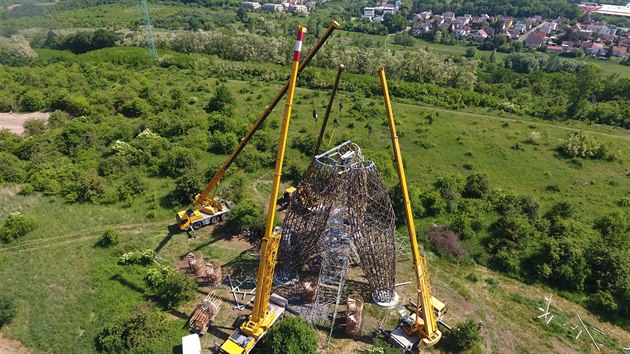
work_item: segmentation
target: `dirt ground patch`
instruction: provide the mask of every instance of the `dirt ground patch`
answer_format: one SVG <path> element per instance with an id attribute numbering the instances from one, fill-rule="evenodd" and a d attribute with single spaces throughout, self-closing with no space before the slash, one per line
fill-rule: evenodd
<path id="1" fill-rule="evenodd" d="M 31 119 L 47 120 L 51 114 L 48 112 L 34 112 L 32 113 L 0 113 L 0 129 L 8 129 L 12 132 L 18 134 L 22 134 L 24 130 L 23 126 L 24 122 Z"/>
<path id="2" fill-rule="evenodd" d="M 0 354 L 26 353 L 31 352 L 19 341 L 6 338 L 3 335 L 0 331 Z"/>

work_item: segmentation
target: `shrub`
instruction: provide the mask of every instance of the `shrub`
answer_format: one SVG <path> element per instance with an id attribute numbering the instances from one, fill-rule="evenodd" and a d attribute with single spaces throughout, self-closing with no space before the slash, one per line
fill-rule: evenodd
<path id="1" fill-rule="evenodd" d="M 446 203 L 438 191 L 433 191 L 423 194 L 422 203 L 428 215 L 439 215 L 445 212 L 446 208 Z"/>
<path id="2" fill-rule="evenodd" d="M 225 85 L 221 84 L 222 85 L 218 86 L 215 94 L 204 108 L 208 113 L 215 112 L 220 112 L 228 116 L 232 115 L 233 111 L 236 101 L 234 97 L 231 92 Z"/>
<path id="3" fill-rule="evenodd" d="M 612 161 L 617 160 L 621 158 L 618 152 L 612 150 L 611 146 L 599 144 L 592 138 L 581 131 L 571 132 L 569 139 L 561 143 L 557 148 L 561 155 L 568 158 L 585 158 Z"/>
<path id="4" fill-rule="evenodd" d="M 88 202 L 93 203 L 98 201 L 105 196 L 105 180 L 101 177 L 96 175 L 88 174 L 89 175 L 81 176 L 74 190 L 76 194 L 76 200 L 80 202 Z"/>
<path id="5" fill-rule="evenodd" d="M 317 353 L 318 347 L 317 335 L 314 329 L 302 319 L 298 317 L 291 317 L 284 319 L 279 323 L 271 327 L 263 344 L 263 352 L 273 354 L 313 354 Z"/>
<path id="6" fill-rule="evenodd" d="M 0 151 L 0 161 L 3 161 L 0 164 L 0 182 L 15 182 L 19 183 L 25 181 L 26 174 L 24 168 L 26 164 L 13 154 L 6 152 Z"/>
<path id="7" fill-rule="evenodd" d="M 614 315 L 617 313 L 618 305 L 615 299 L 609 292 L 605 291 L 597 291 L 596 293 L 592 294 L 588 297 L 587 303 L 589 308 L 594 311 L 606 315 Z"/>
<path id="8" fill-rule="evenodd" d="M 118 263 L 121 265 L 130 265 L 134 264 L 147 265 L 154 261 L 156 255 L 154 251 L 150 249 L 147 249 L 142 251 L 131 251 L 123 254 L 120 258 Z"/>
<path id="9" fill-rule="evenodd" d="M 481 340 L 482 338 L 480 334 L 480 325 L 473 320 L 469 318 L 467 321 L 457 324 L 456 328 L 450 333 L 449 337 L 452 341 L 453 344 L 457 349 L 462 350 L 468 349 Z"/>
<path id="10" fill-rule="evenodd" d="M 195 297 L 196 289 L 196 285 L 191 278 L 188 277 L 177 269 L 169 266 L 165 266 L 160 269 L 150 269 L 145 279 L 150 292 L 160 305 L 167 309 L 189 301 Z"/>
<path id="11" fill-rule="evenodd" d="M 33 193 L 34 191 L 34 187 L 30 184 L 28 183 L 23 185 L 19 193 L 21 195 L 29 195 Z"/>
<path id="12" fill-rule="evenodd" d="M 206 182 L 202 173 L 195 168 L 188 170 L 182 175 L 175 180 L 175 189 L 171 193 L 171 198 L 175 203 L 188 204 L 193 200 L 195 195 L 199 194 L 202 190 Z"/>
<path id="13" fill-rule="evenodd" d="M 253 228 L 263 229 L 264 221 L 263 207 L 256 201 L 249 199 L 244 199 L 234 206 L 227 218 L 226 225 L 233 228 L 238 232 L 246 232 Z"/>
<path id="14" fill-rule="evenodd" d="M 120 235 L 120 233 L 116 230 L 113 229 L 109 229 L 105 231 L 98 243 L 98 246 L 103 247 L 109 247 L 109 246 L 117 244 L 119 242 L 118 239 Z"/>
<path id="15" fill-rule="evenodd" d="M 454 257 L 458 260 L 465 258 L 468 254 L 459 244 L 459 235 L 454 231 L 441 226 L 435 226 L 427 232 L 427 238 L 429 242 L 439 253 L 452 255 Z"/>
<path id="16" fill-rule="evenodd" d="M 408 183 L 408 192 L 412 210 L 413 217 L 416 218 L 422 217 L 426 212 L 423 203 L 419 189 L 412 185 Z M 392 201 L 392 205 L 397 216 L 397 220 L 405 220 L 403 199 L 400 184 L 396 184 L 390 191 L 390 196 Z"/>
<path id="17" fill-rule="evenodd" d="M 32 216 L 24 215 L 19 212 L 14 212 L 9 215 L 3 226 L 0 230 L 0 240 L 5 243 L 8 243 L 12 241 L 22 237 L 37 227 L 36 221 Z"/>
<path id="18" fill-rule="evenodd" d="M 149 349 L 152 343 L 157 340 L 167 332 L 167 327 L 166 316 L 152 306 L 145 306 L 142 308 L 138 309 L 134 315 L 126 319 L 118 319 L 107 324 L 97 337 L 96 342 L 97 349 L 101 352 L 114 353 L 118 353 L 130 351 L 141 352 L 154 352 L 154 350 Z"/>
<path id="19" fill-rule="evenodd" d="M 42 110 L 46 107 L 46 103 L 44 95 L 41 91 L 37 90 L 29 90 L 22 95 L 19 102 L 20 106 L 20 110 L 24 112 L 34 112 Z"/>
<path id="20" fill-rule="evenodd" d="M 0 329 L 5 325 L 10 323 L 13 319 L 17 313 L 17 308 L 13 300 L 5 295 L 0 294 Z"/>
<path id="21" fill-rule="evenodd" d="M 483 198 L 489 190 L 489 184 L 487 176 L 484 174 L 474 174 L 468 176 L 464 186 L 463 195 L 468 198 Z"/>
<path id="22" fill-rule="evenodd" d="M 40 135 L 46 131 L 46 121 L 41 119 L 30 119 L 26 121 L 25 121 L 23 125 L 24 129 L 24 134 L 27 136 L 35 136 Z"/>

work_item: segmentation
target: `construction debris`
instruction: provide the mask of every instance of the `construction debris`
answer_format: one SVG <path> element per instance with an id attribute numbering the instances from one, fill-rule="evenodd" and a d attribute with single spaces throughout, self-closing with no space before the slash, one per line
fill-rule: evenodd
<path id="1" fill-rule="evenodd" d="M 540 315 L 536 318 L 541 319 L 543 319 L 547 325 L 550 323 L 554 316 L 550 314 L 549 309 L 550 309 L 551 299 L 551 295 L 549 295 L 544 298 L 547 302 L 546 306 L 546 310 L 540 307 L 538 309 L 544 313 Z"/>
<path id="2" fill-rule="evenodd" d="M 231 292 L 233 295 L 235 303 L 234 309 L 238 309 L 240 311 L 246 308 L 254 299 L 256 291 L 256 282 L 254 278 L 248 277 L 241 281 L 236 280 L 231 278 L 230 273 L 227 276 L 231 288 Z M 245 300 L 246 296 L 251 296 L 248 301 L 244 302 L 240 302 L 237 295 L 241 295 L 241 300 Z M 241 288 L 244 287 L 244 289 Z"/>
<path id="3" fill-rule="evenodd" d="M 219 301 L 219 297 L 214 292 L 210 292 L 205 298 L 202 303 L 197 306 L 189 321 L 190 332 L 196 333 L 203 334 L 207 332 L 209 326 L 214 320 L 220 310 Z"/>
<path id="4" fill-rule="evenodd" d="M 576 314 L 577 317 L 582 325 L 586 331 L 586 332 L 592 341 L 595 346 L 597 350 L 601 352 L 601 350 L 590 333 L 590 332 L 584 323 L 579 315 L 580 314 Z"/>
<path id="5" fill-rule="evenodd" d="M 347 300 L 346 323 L 346 334 L 352 338 L 356 338 L 360 336 L 362 332 L 363 317 L 362 315 L 364 299 L 360 295 L 356 294 L 351 296 Z"/>

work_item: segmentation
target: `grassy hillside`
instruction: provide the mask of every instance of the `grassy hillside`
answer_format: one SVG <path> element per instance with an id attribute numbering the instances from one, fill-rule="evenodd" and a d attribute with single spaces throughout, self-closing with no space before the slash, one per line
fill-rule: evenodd
<path id="1" fill-rule="evenodd" d="M 257 263 L 246 251 L 251 246 L 237 239 L 224 238 L 207 230 L 194 240 L 173 231 L 173 212 L 177 209 L 159 203 L 174 187 L 173 179 L 150 177 L 144 192 L 127 205 L 121 202 L 102 205 L 69 203 L 58 197 L 46 197 L 41 194 L 18 196 L 19 187 L 5 186 L 0 194 L 3 221 L 8 212 L 21 211 L 37 217 L 39 227 L 19 242 L 0 246 L 0 291 L 18 298 L 19 313 L 14 323 L 3 329 L 3 333 L 38 351 L 94 352 L 94 338 L 110 319 L 130 311 L 145 300 L 143 278 L 147 270 L 139 266 L 125 267 L 117 265 L 118 256 L 129 250 L 150 248 L 158 251 L 160 263 L 168 264 L 180 259 L 190 250 L 199 249 L 209 258 L 220 260 L 226 271 L 243 264 L 251 271 Z M 453 111 L 409 104 L 395 99 L 394 107 L 410 183 L 422 191 L 429 191 L 437 177 L 452 175 L 465 176 L 474 172 L 485 173 L 493 187 L 535 197 L 545 210 L 559 201 L 567 201 L 576 207 L 579 218 L 588 223 L 616 208 L 617 200 L 630 192 L 629 163 L 627 159 L 611 162 L 592 160 L 570 160 L 559 158 L 555 147 L 573 131 L 584 130 L 600 143 L 610 144 L 624 156 L 630 156 L 630 137 L 626 131 L 603 126 L 551 123 L 479 111 Z M 590 345 L 583 336 L 578 342 L 563 323 L 574 323 L 574 312 L 586 315 L 587 321 L 608 335 L 600 339 L 610 351 L 629 340 L 628 333 L 599 320 L 574 303 L 559 299 L 556 310 L 558 321 L 548 327 L 535 320 L 543 296 L 554 291 L 536 286 L 527 286 L 478 266 L 451 263 L 447 260 L 431 256 L 431 270 L 436 294 L 452 305 L 448 321 L 457 322 L 469 317 L 482 319 L 486 324 L 483 344 L 476 348 L 488 352 L 590 351 Z M 344 102 L 344 110 L 331 116 L 340 123 L 337 129 L 330 128 L 324 142 L 324 148 L 350 138 L 362 147 L 367 158 L 391 152 L 381 99 L 341 92 L 338 99 Z M 131 70 L 120 64 L 102 64 L 125 73 L 126 79 L 106 77 L 90 88 L 106 96 L 110 79 L 131 87 L 168 85 L 182 90 L 185 100 L 190 101 L 192 119 L 202 119 L 201 109 L 213 94 L 219 82 L 202 69 L 179 70 L 141 66 Z M 238 123 L 247 127 L 280 86 L 228 80 L 225 84 L 236 98 L 236 115 Z M 323 113 L 328 93 L 299 88 L 297 92 L 290 135 L 290 142 L 298 136 L 314 136 L 319 128 L 311 116 L 313 108 Z M 215 330 L 204 338 L 205 347 L 212 347 L 214 338 L 224 339 L 237 313 L 231 310 L 230 295 L 223 286 L 218 289 L 225 302 Z M 172 311 L 168 334 L 158 346 L 164 348 L 177 345 L 188 315 L 194 306 L 193 302 Z M 246 173 L 245 196 L 265 200 L 268 189 L 263 182 L 271 178 L 271 168 L 264 168 Z M 370 305 L 364 333 L 369 333 L 385 318 L 385 324 L 393 326 L 396 316 Z M 121 231 L 123 242 L 111 249 L 94 248 L 96 241 L 109 226 Z M 173 138 L 180 144 L 208 144 L 208 131 L 184 131 L 184 135 Z M 421 230 L 433 223 L 448 223 L 450 216 L 443 215 L 417 219 Z M 337 338 L 333 343 L 344 353 L 367 345 Z M 288 160 L 304 168 L 309 158 L 294 148 L 288 151 Z M 215 164 L 225 156 L 207 153 L 198 156 L 198 163 L 205 167 Z M 117 116 L 107 124 L 136 126 L 134 119 Z M 398 282 L 408 281 L 408 262 L 400 265 Z M 480 253 L 479 239 L 465 244 L 472 255 Z M 273 142 L 278 131 L 271 123 L 264 131 Z M 277 109 L 269 119 L 278 123 L 281 109 Z M 75 66 L 73 77 L 78 84 L 81 70 Z M 539 135 L 536 145 L 529 142 L 533 131 Z M 402 290 L 405 299 L 411 296 L 411 286 Z M 395 175 L 386 179 L 388 186 L 395 184 Z M 355 281 L 361 284 L 361 277 L 355 274 Z M 494 220 L 484 220 L 485 228 Z M 367 125 L 374 129 L 369 135 Z"/>

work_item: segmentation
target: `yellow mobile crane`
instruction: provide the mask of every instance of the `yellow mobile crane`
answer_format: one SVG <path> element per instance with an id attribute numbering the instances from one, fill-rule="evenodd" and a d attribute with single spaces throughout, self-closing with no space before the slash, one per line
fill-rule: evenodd
<path id="1" fill-rule="evenodd" d="M 219 183 L 225 174 L 227 170 L 251 139 L 254 134 L 262 125 L 265 120 L 287 91 L 290 83 L 286 83 L 280 90 L 258 118 L 252 127 L 225 162 L 218 169 L 215 174 L 202 193 L 196 196 L 193 206 L 191 208 L 178 212 L 176 216 L 177 222 L 182 232 L 191 228 L 195 230 L 207 225 L 216 223 L 224 219 L 231 209 L 231 203 L 217 197 L 216 193 Z M 299 66 L 297 74 L 301 73 L 322 46 L 330 36 L 334 30 L 341 27 L 339 23 L 333 20 L 328 28 L 316 43 Z"/>
<path id="2" fill-rule="evenodd" d="M 271 293 L 277 256 L 282 231 L 274 227 L 274 223 L 278 191 L 280 186 L 280 180 L 285 152 L 294 94 L 299 65 L 302 42 L 306 28 L 300 25 L 298 29 L 291 73 L 288 85 L 288 91 L 283 118 L 277 156 L 273 178 L 271 194 L 269 201 L 265 230 L 260 252 L 261 256 L 258 270 L 256 286 L 256 293 L 252 312 L 248 320 L 225 341 L 221 347 L 221 351 L 230 354 L 238 354 L 249 353 L 255 345 L 284 312 L 287 304 L 287 300 L 277 295 Z"/>
<path id="3" fill-rule="evenodd" d="M 440 339 L 442 334 L 438 328 L 436 318 L 441 318 L 445 312 L 445 305 L 431 295 L 431 290 L 427 262 L 424 254 L 420 253 L 417 242 L 415 229 L 402 158 L 387 84 L 384 70 L 381 66 L 378 71 L 382 88 L 395 158 L 405 209 L 406 222 L 412 251 L 417 289 L 417 300 L 415 312 L 410 315 L 404 309 L 400 309 L 402 318 L 398 327 L 390 333 L 390 338 L 406 350 L 411 351 L 418 341 L 424 347 L 429 347 L 436 344 Z"/>

